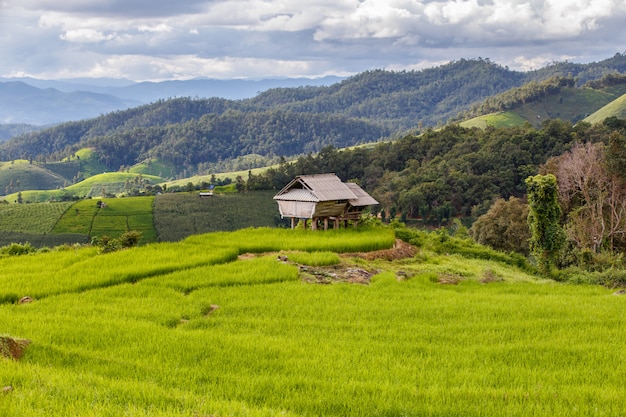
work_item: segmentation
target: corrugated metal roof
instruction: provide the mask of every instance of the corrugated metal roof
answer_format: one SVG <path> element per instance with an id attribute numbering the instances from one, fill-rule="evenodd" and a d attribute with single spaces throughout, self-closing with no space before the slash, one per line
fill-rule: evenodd
<path id="1" fill-rule="evenodd" d="M 279 192 L 274 197 L 275 200 L 303 201 L 310 202 L 348 200 L 352 206 L 359 207 L 380 204 L 356 184 L 352 183 L 344 183 L 334 174 L 317 174 L 315 175 L 304 175 L 296 177 Z"/>
<path id="2" fill-rule="evenodd" d="M 356 183 L 346 183 L 346 184 L 356 196 L 358 198 L 349 200 L 350 204 L 355 207 L 362 207 L 379 204 L 377 200 L 372 197 L 366 192 Z"/>
<path id="3" fill-rule="evenodd" d="M 291 189 L 286 192 L 282 194 L 274 196 L 275 200 L 300 201 L 307 202 L 319 202 L 320 200 L 314 195 L 313 195 L 311 191 L 304 189 Z"/>
<path id="4" fill-rule="evenodd" d="M 319 201 L 348 200 L 356 198 L 353 192 L 334 174 L 320 174 L 318 175 L 311 175 L 298 177 L 302 183 L 314 193 L 319 199 Z"/>

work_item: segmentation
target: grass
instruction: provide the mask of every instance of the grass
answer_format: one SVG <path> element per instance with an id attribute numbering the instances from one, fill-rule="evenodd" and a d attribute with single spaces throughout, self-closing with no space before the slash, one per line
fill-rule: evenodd
<path id="1" fill-rule="evenodd" d="M 131 182 L 136 178 L 138 174 L 123 172 L 113 172 L 97 174 L 75 184 L 59 189 L 33 190 L 28 190 L 22 191 L 22 197 L 25 202 L 45 202 L 55 199 L 60 200 L 63 196 L 84 198 L 95 197 L 97 198 L 102 196 L 103 191 L 108 194 L 123 194 L 126 190 L 126 185 L 127 181 Z M 157 183 L 161 181 L 161 177 L 146 175 L 142 175 L 143 179 L 153 183 Z M 4 196 L 7 201 L 14 202 L 17 198 L 17 192 Z"/>
<path id="2" fill-rule="evenodd" d="M 78 292 L 51 278 L 51 285 L 60 285 L 59 291 L 27 305 L 1 304 L 0 318 L 5 334 L 31 341 L 20 361 L 4 360 L 0 369 L 0 383 L 14 388 L 0 398 L 0 415 L 261 416 L 415 416 L 484 415 L 615 416 L 626 413 L 624 399 L 626 300 L 601 287 L 564 285 L 539 281 L 512 266 L 453 254 L 441 255 L 422 246 L 418 258 L 361 265 L 378 271 L 370 285 L 349 284 L 315 285 L 298 280 L 298 266 L 280 262 L 272 255 L 194 266 L 179 265 L 176 271 L 156 273 L 132 282 L 118 282 Z M 228 244 L 238 253 L 278 246 L 289 250 L 307 247 L 311 252 L 309 261 L 342 242 L 347 252 L 378 246 L 379 235 L 388 236 L 389 230 L 381 229 L 327 233 L 262 229 L 198 236 L 176 244 L 161 244 L 129 250 L 104 264 L 92 260 L 111 257 L 80 250 L 72 254 L 82 259 L 57 265 L 43 253 L 20 265 L 34 272 L 15 285 L 42 280 L 51 267 L 72 272 L 75 280 L 94 268 L 71 268 L 73 264 L 132 269 L 131 259 L 140 264 L 165 257 L 186 261 L 174 252 L 211 254 Z M 436 270 L 456 271 L 462 278 L 454 285 L 443 285 L 430 278 Z M 487 267 L 497 271 L 504 279 L 482 284 L 479 278 Z M 0 276 L 14 276 L 6 268 L 8 260 L 0 260 Z M 400 281 L 395 277 L 398 269 L 413 271 Z"/>
<path id="3" fill-rule="evenodd" d="M 597 123 L 601 123 L 605 119 L 613 116 L 622 119 L 626 117 L 626 93 L 584 119 L 584 121 L 593 124 Z"/>
<path id="4" fill-rule="evenodd" d="M 53 233 L 78 233 L 93 237 L 101 237 L 105 235 L 112 238 L 116 238 L 129 231 L 133 230 L 142 232 L 142 243 L 154 242 L 158 239 L 153 225 L 152 210 L 152 204 L 155 197 L 135 197 L 131 198 L 122 198 L 95 200 L 89 199 L 76 202 L 58 221 L 53 229 Z M 104 202 L 106 206 L 98 209 L 97 202 Z"/>
<path id="5" fill-rule="evenodd" d="M 38 234 L 44 234 L 50 232 L 59 218 L 68 210 L 73 203 L 63 202 L 57 203 L 31 204 L 24 205 L 6 204 L 0 204 L 0 230 L 5 231 Z"/>
<path id="6" fill-rule="evenodd" d="M 216 194 L 209 198 L 200 198 L 197 192 L 164 194 L 153 197 L 133 197 L 98 199 L 86 199 L 74 202 L 53 203 L 49 202 L 22 204 L 0 204 L 0 245 L 14 242 L 30 242 L 37 247 L 76 242 L 86 243 L 93 237 L 107 236 L 115 238 L 128 231 L 135 230 L 143 234 L 140 244 L 158 241 L 179 241 L 190 235 L 252 227 L 273 227 L 287 224 L 280 216 L 271 191 L 254 191 L 256 192 Z M 100 200 L 108 204 L 104 209 L 98 209 L 97 204 Z"/>
<path id="7" fill-rule="evenodd" d="M 258 191 L 254 192 L 227 194 L 215 194 L 209 198 L 200 198 L 197 192 L 185 193 L 163 194 L 156 197 L 154 205 L 154 219 L 156 232 L 162 241 L 177 241 L 190 235 L 220 231 L 230 231 L 248 227 L 270 227 L 281 223 L 277 205 L 272 198 L 275 192 Z"/>
<path id="8" fill-rule="evenodd" d="M 507 111 L 507 112 L 494 113 L 477 117 L 460 123 L 461 126 L 469 128 L 476 127 L 484 129 L 488 126 L 492 126 L 498 128 L 514 127 L 523 125 L 527 120 L 514 112 Z"/>
<path id="9" fill-rule="evenodd" d="M 64 185 L 67 181 L 62 177 L 35 164 L 31 164 L 26 160 L 16 160 L 9 162 L 0 162 L 0 183 L 2 194 L 9 194 L 2 198 L 10 202 L 17 201 L 17 193 L 21 191 L 24 197 L 28 194 L 27 190 L 55 189 Z"/>

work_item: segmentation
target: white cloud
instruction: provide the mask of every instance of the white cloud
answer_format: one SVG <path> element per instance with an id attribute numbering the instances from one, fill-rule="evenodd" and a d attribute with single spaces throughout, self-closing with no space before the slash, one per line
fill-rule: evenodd
<path id="1" fill-rule="evenodd" d="M 115 38 L 116 34 L 111 34 L 105 35 L 103 32 L 91 29 L 83 28 L 79 29 L 69 30 L 59 36 L 61 39 L 69 42 L 84 43 L 91 43 L 105 41 L 110 40 Z"/>
<path id="2" fill-rule="evenodd" d="M 164 23 L 160 23 L 158 24 L 150 25 L 144 24 L 139 26 L 138 30 L 141 32 L 170 32 L 172 31 L 172 27 Z"/>
<path id="3" fill-rule="evenodd" d="M 274 75 L 308 75 L 355 72 L 376 68 L 414 68 L 429 64 L 482 56 L 517 69 L 539 68 L 541 64 L 561 60 L 599 60 L 624 51 L 623 41 L 626 37 L 626 0 L 233 0 L 112 0 L 105 2 L 86 0 L 0 0 L 0 47 L 4 59 L 0 61 L 0 75 L 21 73 L 38 74 L 120 74 L 137 79 L 205 76 L 228 77 Z"/>

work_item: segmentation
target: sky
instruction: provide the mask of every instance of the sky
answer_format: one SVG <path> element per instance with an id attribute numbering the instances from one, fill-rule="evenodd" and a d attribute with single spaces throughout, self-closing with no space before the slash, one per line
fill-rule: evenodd
<path id="1" fill-rule="evenodd" d="M 155 81 L 200 78 L 228 79 L 245 78 L 346 76 L 373 69 L 416 70 L 433 67 L 461 59 L 485 58 L 514 70 L 526 71 L 561 61 L 584 63 L 600 61 L 626 51 L 626 0 L 155 0 L 0 0 L 0 77 L 31 77 L 43 79 L 92 78 L 121 78 L 136 81 Z"/>

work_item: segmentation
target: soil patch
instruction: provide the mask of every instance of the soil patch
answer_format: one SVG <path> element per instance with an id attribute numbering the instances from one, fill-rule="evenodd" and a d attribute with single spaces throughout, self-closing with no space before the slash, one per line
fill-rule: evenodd
<path id="1" fill-rule="evenodd" d="M 350 253 L 342 254 L 343 257 L 355 257 L 367 260 L 374 260 L 379 259 L 391 261 L 409 258 L 413 258 L 417 253 L 417 248 L 397 238 L 393 247 L 389 249 L 367 252 Z"/>
<path id="2" fill-rule="evenodd" d="M 4 357 L 10 359 L 19 360 L 23 355 L 25 348 L 30 344 L 30 340 L 20 339 L 16 339 L 6 336 L 0 336 L 0 357 Z"/>
<path id="3" fill-rule="evenodd" d="M 340 282 L 364 284 L 369 284 L 371 280 L 371 277 L 377 273 L 377 271 L 371 272 L 361 268 L 351 266 L 337 265 L 326 267 L 315 267 L 303 265 L 300 265 L 300 275 L 305 282 L 321 284 L 330 284 L 336 282 Z"/>

